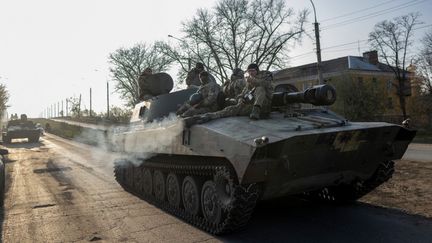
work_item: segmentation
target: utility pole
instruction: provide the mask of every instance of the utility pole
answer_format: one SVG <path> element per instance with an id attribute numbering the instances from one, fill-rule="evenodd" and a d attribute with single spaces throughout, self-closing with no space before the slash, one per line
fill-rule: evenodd
<path id="1" fill-rule="evenodd" d="M 89 115 L 91 118 L 92 114 L 92 88 L 90 88 L 90 106 Z"/>
<path id="2" fill-rule="evenodd" d="M 64 105 L 63 100 L 61 101 L 62 107 L 61 112 L 61 116 L 64 117 Z"/>
<path id="3" fill-rule="evenodd" d="M 66 116 L 68 116 L 68 98 L 66 98 Z"/>
<path id="4" fill-rule="evenodd" d="M 323 84 L 324 83 L 323 78 L 321 67 L 322 67 L 321 62 L 321 55 L 320 42 L 319 29 L 319 25 L 317 21 L 316 14 L 316 12 L 314 4 L 312 0 L 310 0 L 311 4 L 312 4 L 314 13 L 315 21 L 314 25 L 315 33 L 316 44 L 317 62 L 317 70 L 318 74 L 319 84 Z"/>
<path id="5" fill-rule="evenodd" d="M 58 102 L 57 105 L 57 117 L 60 117 L 60 102 Z"/>
<path id="6" fill-rule="evenodd" d="M 106 85 L 107 91 L 107 118 L 109 118 L 109 82 L 107 82 L 107 87 Z"/>

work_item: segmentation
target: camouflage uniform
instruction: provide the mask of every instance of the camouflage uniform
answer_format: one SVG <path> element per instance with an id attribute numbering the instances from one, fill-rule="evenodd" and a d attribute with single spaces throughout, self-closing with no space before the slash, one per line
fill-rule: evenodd
<path id="1" fill-rule="evenodd" d="M 192 85 L 196 86 L 200 86 L 201 84 L 199 77 L 199 73 L 203 70 L 196 69 L 198 68 L 193 68 L 193 69 L 189 71 L 187 75 L 186 82 L 187 86 L 190 87 Z"/>
<path id="2" fill-rule="evenodd" d="M 243 76 L 236 76 L 232 75 L 230 80 L 225 83 L 223 89 L 223 90 L 227 98 L 231 98 L 236 99 L 242 92 L 245 87 L 246 83 Z"/>
<path id="3" fill-rule="evenodd" d="M 203 99 L 197 106 L 192 106 L 188 103 L 184 104 L 179 110 L 178 114 L 182 117 L 188 117 L 205 113 L 217 111 L 218 109 L 217 99 L 218 95 L 222 88 L 217 83 L 213 81 L 209 81 L 206 85 L 201 85 L 197 92 L 203 95 Z M 181 111 L 186 110 L 183 112 Z"/>
<path id="4" fill-rule="evenodd" d="M 260 111 L 262 117 L 268 116 L 271 110 L 271 103 L 273 88 L 271 83 L 272 79 L 272 74 L 267 71 L 259 71 L 255 77 L 248 77 L 249 80 L 245 88 L 244 88 L 236 105 L 229 106 L 224 109 L 220 111 L 209 113 L 203 116 L 205 121 L 214 119 L 232 116 L 247 116 L 251 113 L 254 106 L 258 106 L 261 108 Z M 247 103 L 243 97 L 249 93 L 252 93 L 254 98 L 252 102 Z"/>
<path id="5" fill-rule="evenodd" d="M 197 87 L 201 86 L 200 78 L 199 77 L 199 73 L 203 71 L 204 70 L 196 69 L 198 68 L 193 68 L 192 70 L 188 72 L 186 80 L 186 85 L 187 83 L 188 88 L 192 86 L 196 86 Z M 209 76 L 209 80 L 216 82 L 216 80 L 210 73 Z"/>

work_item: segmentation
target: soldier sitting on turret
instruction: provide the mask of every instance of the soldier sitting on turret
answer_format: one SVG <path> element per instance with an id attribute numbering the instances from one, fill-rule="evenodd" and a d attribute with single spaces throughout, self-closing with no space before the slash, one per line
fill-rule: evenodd
<path id="1" fill-rule="evenodd" d="M 204 72 L 204 67 L 203 63 L 198 62 L 195 67 L 188 72 L 186 79 L 186 83 L 189 89 L 192 86 L 197 86 L 197 87 L 201 85 L 200 78 L 199 80 L 199 75 L 203 70 Z"/>
<path id="2" fill-rule="evenodd" d="M 197 62 L 195 67 L 188 72 L 186 79 L 187 88 L 191 88 L 196 87 L 194 88 L 201 86 L 199 75 L 202 71 L 205 71 L 203 63 Z M 215 78 L 209 73 L 209 80 L 216 82 Z"/>
<path id="3" fill-rule="evenodd" d="M 184 117 L 188 117 L 209 112 L 213 112 L 218 110 L 217 98 L 219 93 L 221 90 L 220 86 L 214 81 L 209 78 L 209 73 L 203 70 L 199 75 L 201 85 L 197 92 L 191 96 L 190 100 L 177 110 L 177 115 Z"/>
<path id="4" fill-rule="evenodd" d="M 243 90 L 245 88 L 246 82 L 244 78 L 244 72 L 243 70 L 239 68 L 235 68 L 230 78 L 230 80 L 227 80 L 223 85 L 223 91 L 227 99 L 231 100 L 232 99 L 236 100 Z"/>
<path id="5" fill-rule="evenodd" d="M 250 64 L 247 71 L 245 79 L 246 79 L 246 85 L 237 101 L 237 104 L 227 107 L 223 110 L 198 116 L 191 117 L 185 120 L 187 125 L 191 125 L 197 123 L 203 123 L 214 119 L 231 116 L 248 116 L 253 120 L 265 118 L 269 115 L 271 108 L 271 103 L 273 88 L 271 83 L 272 79 L 272 74 L 267 71 L 259 71 L 258 65 L 254 64 Z"/>
<path id="6" fill-rule="evenodd" d="M 140 75 L 138 80 L 139 88 L 139 98 L 141 101 L 149 99 L 153 97 L 154 95 L 151 93 L 149 85 L 146 79 L 151 75 L 152 75 L 152 69 L 150 68 L 146 68 Z"/>

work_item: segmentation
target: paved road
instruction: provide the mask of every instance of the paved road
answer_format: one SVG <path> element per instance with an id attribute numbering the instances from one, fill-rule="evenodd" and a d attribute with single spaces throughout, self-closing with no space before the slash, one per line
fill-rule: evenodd
<path id="1" fill-rule="evenodd" d="M 319 205 L 288 198 L 259 205 L 248 227 L 243 231 L 220 237 L 215 237 L 195 228 L 141 200 L 123 191 L 113 178 L 111 161 L 116 155 L 88 146 L 64 140 L 54 136 L 45 136 L 41 142 L 31 144 L 19 142 L 9 146 L 10 154 L 7 166 L 9 177 L 2 222 L 2 241 L 7 242 L 66 242 L 102 240 L 108 242 L 216 242 L 220 241 L 237 242 L 404 242 L 429 242 L 432 238 L 432 220 L 419 216 L 407 214 L 401 211 L 360 203 L 353 205 L 336 207 Z"/>
<path id="2" fill-rule="evenodd" d="M 432 162 L 432 144 L 418 144 L 414 143 L 409 145 L 408 149 L 405 154 L 404 153 L 403 159 L 423 162 Z"/>

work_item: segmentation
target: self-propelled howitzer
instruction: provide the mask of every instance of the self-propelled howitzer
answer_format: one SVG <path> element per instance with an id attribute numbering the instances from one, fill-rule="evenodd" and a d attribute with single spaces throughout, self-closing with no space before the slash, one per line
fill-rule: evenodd
<path id="1" fill-rule="evenodd" d="M 119 149 L 132 155 L 133 159 L 118 161 L 115 166 L 115 175 L 118 182 L 126 189 L 194 225 L 214 234 L 219 234 L 232 231 L 246 224 L 251 216 L 257 201 L 289 195 L 301 195 L 310 199 L 334 202 L 343 202 L 354 201 L 375 189 L 379 185 L 390 179 L 394 170 L 394 160 L 401 158 L 416 132 L 398 125 L 381 122 L 349 122 L 344 118 L 330 111 L 328 107 L 310 106 L 306 109 L 292 103 L 296 102 L 327 106 L 333 104 L 337 94 L 330 85 L 321 85 L 299 92 L 283 92 L 274 94 L 272 104 L 274 108 L 268 119 L 251 120 L 247 117 L 230 117 L 218 119 L 202 124 L 184 127 L 181 121 L 170 121 L 164 120 L 160 123 L 154 123 L 172 113 L 197 90 L 183 90 L 161 95 L 147 101 L 137 104 L 134 111 L 132 129 L 118 133 L 113 137 Z"/>

